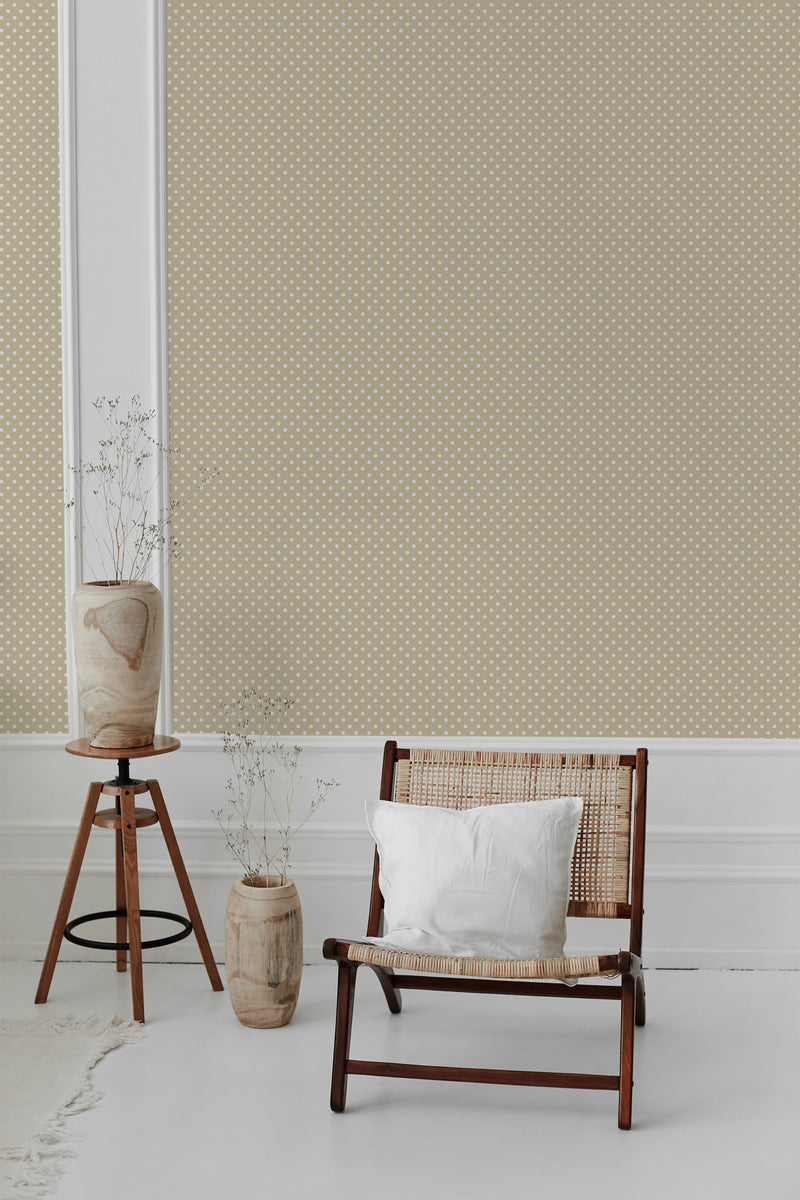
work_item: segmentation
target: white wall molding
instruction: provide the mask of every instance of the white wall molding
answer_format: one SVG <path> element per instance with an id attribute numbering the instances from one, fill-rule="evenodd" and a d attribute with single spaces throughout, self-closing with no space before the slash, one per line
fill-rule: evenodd
<path id="1" fill-rule="evenodd" d="M 381 751 L 388 737 L 394 737 L 401 745 L 449 748 L 468 747 L 497 750 L 562 750 L 573 752 L 604 751 L 630 753 L 640 746 L 648 747 L 649 757 L 727 757 L 731 756 L 762 757 L 800 757 L 800 740 L 786 739 L 712 739 L 635 737 L 631 738 L 565 738 L 443 737 L 410 737 L 402 735 L 294 735 L 288 733 L 285 740 L 298 744 L 304 749 L 345 753 L 373 753 Z M 63 749 L 68 734 L 0 734 L 0 749 Z M 177 733 L 184 750 L 221 753 L 221 737 L 215 733 Z"/>
<path id="2" fill-rule="evenodd" d="M 315 864 L 297 863 L 292 867 L 291 876 L 298 882 L 304 879 L 347 881 L 370 881 L 372 869 L 350 864 L 319 866 Z M 3 873 L 9 876 L 32 874 L 38 876 L 56 876 L 63 879 L 66 867 L 63 862 L 41 859 L 20 859 L 2 866 Z M 185 866 L 192 880 L 209 879 L 224 879 L 230 886 L 237 877 L 235 866 L 229 861 L 213 863 L 185 859 Z M 139 857 L 138 862 L 139 876 L 172 881 L 173 873 L 168 859 L 148 859 Z M 114 861 L 101 862 L 87 858 L 82 869 L 82 875 L 95 878 L 114 878 Z"/>
<path id="3" fill-rule="evenodd" d="M 650 965 L 675 967 L 800 968 L 795 916 L 800 900 L 800 743 L 633 740 L 619 744 L 622 750 L 644 741 L 650 751 L 645 906 L 645 959 Z M 114 775 L 116 763 L 83 760 L 64 753 L 64 736 L 0 737 L 0 869 L 5 897 L 0 908 L 0 955 L 40 957 L 48 937 L 89 781 Z M 301 891 L 309 961 L 315 961 L 325 935 L 357 936 L 363 932 L 373 853 L 363 814 L 364 797 L 376 793 L 384 738 L 303 737 L 298 812 L 314 789 L 314 777 L 336 778 L 341 784 L 295 839 L 292 872 Z M 237 870 L 212 813 L 224 804 L 229 765 L 216 735 L 189 735 L 178 753 L 131 763 L 135 776 L 159 778 L 215 953 L 222 953 L 225 902 Z M 104 910 L 113 906 L 113 837 L 98 829 L 91 835 L 73 914 Z M 142 904 L 168 911 L 183 911 L 161 834 L 157 828 L 141 830 Z M 583 922 L 573 935 L 587 952 L 617 947 L 625 933 L 612 922 Z M 550 742 L 532 739 L 513 746 L 591 749 L 608 745 L 608 740 L 566 739 Z M 197 949 L 189 939 L 163 954 L 179 961 L 193 961 Z M 509 746 L 507 739 L 480 739 L 485 748 Z"/>
<path id="4" fill-rule="evenodd" d="M 425 737 L 392 734 L 385 736 L 299 736 L 287 735 L 287 739 L 305 748 L 371 753 L 382 750 L 387 737 L 393 737 L 402 746 L 453 749 L 470 747 L 479 749 L 518 751 L 612 752 L 633 753 L 640 746 L 648 747 L 649 757 L 666 756 L 701 756 L 762 755 L 767 756 L 786 755 L 800 757 L 800 740 L 772 739 L 716 739 L 620 737 L 599 738 L 579 737 L 548 738 L 536 737 Z M 177 734 L 186 748 L 201 751 L 219 750 L 220 739 L 218 734 Z"/>
<path id="5" fill-rule="evenodd" d="M 76 0 L 59 0 L 59 81 L 61 209 L 62 383 L 63 442 L 64 454 L 63 474 L 64 498 L 74 503 L 71 517 L 65 510 L 64 529 L 65 563 L 65 619 L 67 663 L 68 717 L 70 737 L 78 737 L 80 730 L 80 702 L 72 642 L 71 623 L 71 598 L 82 577 L 81 519 L 80 498 L 70 466 L 77 463 L 81 454 L 80 387 L 80 355 L 78 281 L 77 148 L 76 86 Z"/>
<path id="6" fill-rule="evenodd" d="M 166 72 L 166 0 L 153 0 L 149 11 L 152 73 L 151 82 L 152 107 L 150 114 L 152 161 L 151 191 L 152 241 L 152 326 L 151 395 L 156 414 L 157 440 L 164 446 L 170 446 L 168 346 L 167 152 L 166 143 L 167 113 Z M 162 679 L 156 731 L 163 734 L 171 732 L 173 722 L 172 621 L 172 577 L 169 561 L 161 561 L 156 581 L 163 595 L 163 652 Z M 170 499 L 170 480 L 168 466 L 157 479 L 156 504 L 160 511 L 166 510 Z"/>
<path id="7" fill-rule="evenodd" d="M 800 843 L 800 826 L 709 826 L 676 825 L 672 826 L 649 826 L 647 833 L 648 845 L 676 843 L 686 845 L 694 845 L 710 843 L 725 845 L 741 845 L 772 844 L 778 846 Z"/>
<path id="8" fill-rule="evenodd" d="M 92 403 L 101 395 L 125 401 L 136 393 L 155 414 L 151 433 L 161 444 L 169 445 L 167 329 L 165 0 L 59 0 L 59 50 L 61 124 L 63 387 L 65 487 L 74 496 L 70 466 L 96 457 L 96 439 L 102 428 Z M 71 518 L 65 514 L 66 604 L 69 737 L 81 736 L 81 718 L 69 613 L 72 594 L 82 579 L 95 577 L 90 545 L 74 535 L 83 525 L 79 506 Z M 165 653 L 158 727 L 164 733 L 172 723 L 170 566 L 161 564 L 152 574 L 165 599 Z M 154 504 L 161 510 L 169 501 L 169 480 L 166 474 L 155 481 Z"/>
<path id="9" fill-rule="evenodd" d="M 293 840 L 301 843 L 312 839 L 325 842 L 352 839 L 372 841 L 365 822 L 331 822 L 315 821 L 312 825 L 305 826 L 295 834 Z M 0 820 L 0 841 L 13 836 L 38 838 L 44 835 L 63 835 L 75 838 L 75 822 L 64 819 L 50 820 L 38 818 L 33 820 Z M 219 826 L 215 821 L 176 821 L 172 822 L 178 837 L 213 841 L 223 845 L 224 839 Z M 147 796 L 142 803 L 147 804 Z"/>
<path id="10" fill-rule="evenodd" d="M 666 844 L 689 846 L 708 844 L 723 846 L 771 846 L 800 845 L 800 826 L 697 826 L 685 825 L 663 826 L 649 825 L 647 832 L 648 847 Z M 315 821 L 297 832 L 293 839 L 301 843 L 310 839 L 326 842 L 354 839 L 372 842 L 365 821 L 349 821 L 335 822 Z M 74 822 L 62 818 L 53 820 L 39 818 L 31 820 L 0 820 L 0 839 L 15 836 L 39 837 L 45 834 L 74 836 L 75 830 Z M 205 839 L 221 842 L 222 834 L 219 825 L 213 820 L 184 821 L 173 821 L 177 833 L 184 838 Z"/>
<path id="11" fill-rule="evenodd" d="M 0 752 L 19 752 L 23 754 L 37 754 L 43 751 L 59 751 L 63 754 L 66 743 L 72 735 L 66 730 L 63 734 L 0 734 Z"/>
<path id="12" fill-rule="evenodd" d="M 286 739 L 308 749 L 371 753 L 382 750 L 387 738 L 392 737 L 404 746 L 415 747 L 466 748 L 519 751 L 528 750 L 582 752 L 608 752 L 631 753 L 641 746 L 647 747 L 650 756 L 699 756 L 762 755 L 767 756 L 786 755 L 800 757 L 800 740 L 774 739 L 718 739 L 619 737 L 600 738 L 580 737 L 547 738 L 539 737 L 425 737 L 391 734 L 376 736 L 329 735 L 287 735 Z M 220 751 L 220 735 L 212 733 L 176 733 L 185 748 L 200 751 Z"/>
<path id="13" fill-rule="evenodd" d="M 696 867 L 677 865 L 646 869 L 645 883 L 708 883 L 748 883 L 763 884 L 800 883 L 800 867 L 768 866 L 722 866 L 704 864 Z M 299 861 L 292 864 L 291 877 L 298 881 L 305 878 L 354 881 L 370 879 L 372 871 L 369 865 L 346 863 L 321 865 Z M 64 878 L 66 859 L 17 858 L 0 864 L 3 875 L 55 875 Z M 231 883 L 238 873 L 230 860 L 213 862 L 185 859 L 186 868 L 192 879 L 225 878 Z M 169 879 L 174 876 L 166 854 L 163 859 L 138 858 L 139 875 Z M 100 861 L 87 855 L 82 870 L 83 875 L 98 877 L 114 876 L 114 861 Z"/>

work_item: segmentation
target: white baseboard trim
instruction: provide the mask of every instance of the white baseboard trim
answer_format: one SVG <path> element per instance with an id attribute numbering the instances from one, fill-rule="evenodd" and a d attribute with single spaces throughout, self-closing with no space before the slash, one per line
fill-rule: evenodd
<path id="1" fill-rule="evenodd" d="M 716 970 L 800 970 L 800 950 L 765 950 L 761 948 L 747 949 L 698 949 L 664 948 L 648 951 L 645 945 L 644 956 L 644 969 L 691 970 L 711 969 Z"/>
<path id="2" fill-rule="evenodd" d="M 751 949 L 695 949 L 667 948 L 648 951 L 645 946 L 644 970 L 670 970 L 683 971 L 706 970 L 723 970 L 800 971 L 800 951 Z M 27 942 L 0 942 L 0 961 L 42 962 L 44 946 L 40 943 Z M 195 965 L 202 970 L 202 961 L 197 950 L 193 950 L 190 938 L 187 942 L 186 958 L 177 959 L 168 947 L 158 951 L 144 951 L 144 965 L 146 970 L 148 963 L 178 963 L 182 965 Z M 110 953 L 86 950 L 64 943 L 58 962 L 92 961 L 109 962 L 113 970 L 113 960 Z M 303 961 L 305 965 L 325 964 L 320 945 L 304 944 Z M 224 943 L 212 939 L 210 943 L 215 962 L 224 967 Z M 58 977 L 56 968 L 55 981 Z"/>

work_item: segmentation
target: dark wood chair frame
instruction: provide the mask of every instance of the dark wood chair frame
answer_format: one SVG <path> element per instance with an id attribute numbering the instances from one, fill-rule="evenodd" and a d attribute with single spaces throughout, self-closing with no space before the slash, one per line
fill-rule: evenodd
<path id="1" fill-rule="evenodd" d="M 620 975 L 619 984 L 591 983 L 567 987 L 559 983 L 396 972 L 390 968 L 354 961 L 347 956 L 351 943 L 331 937 L 324 942 L 323 956 L 338 963 L 338 978 L 330 1106 L 335 1113 L 345 1109 L 348 1076 L 354 1075 L 618 1091 L 618 1128 L 631 1129 L 632 1110 L 634 1027 L 645 1025 L 645 992 L 641 961 L 642 945 L 646 805 L 647 751 L 639 748 L 634 755 L 620 755 L 620 766 L 633 767 L 632 827 L 627 904 L 618 903 L 612 916 L 630 920 L 629 949 L 599 957 L 600 972 Z M 455 1067 L 351 1059 L 349 1055 L 357 969 L 368 964 L 377 977 L 391 1013 L 401 1013 L 401 989 L 535 996 L 562 996 L 569 999 L 616 1000 L 620 1005 L 620 1056 L 619 1075 L 585 1074 Z M 389 740 L 384 749 L 380 795 L 383 800 L 393 800 L 396 763 L 411 753 Z M 375 852 L 367 937 L 380 936 L 384 903 L 379 884 L 379 857 Z"/>

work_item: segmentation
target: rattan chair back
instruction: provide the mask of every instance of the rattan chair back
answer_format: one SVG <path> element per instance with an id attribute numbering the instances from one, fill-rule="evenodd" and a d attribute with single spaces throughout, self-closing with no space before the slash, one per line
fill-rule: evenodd
<path id="1" fill-rule="evenodd" d="M 630 916 L 629 880 L 630 876 L 633 756 L 422 749 L 399 750 L 395 771 L 393 799 L 397 802 L 463 809 L 484 805 L 534 801 L 561 796 L 580 796 L 585 804 L 573 858 L 569 916 L 618 918 Z"/>

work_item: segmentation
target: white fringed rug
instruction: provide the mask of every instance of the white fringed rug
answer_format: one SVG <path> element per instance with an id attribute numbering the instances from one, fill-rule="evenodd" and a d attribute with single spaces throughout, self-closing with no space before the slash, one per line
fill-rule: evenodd
<path id="1" fill-rule="evenodd" d="M 91 1083 L 91 1071 L 105 1054 L 127 1042 L 141 1039 L 143 1027 L 117 1017 L 78 1020 L 67 1016 L 42 1019 L 0 1021 L 0 1196 L 5 1200 L 50 1196 L 60 1176 L 65 1156 L 71 1155 L 68 1118 L 93 1106 L 101 1097 Z"/>

